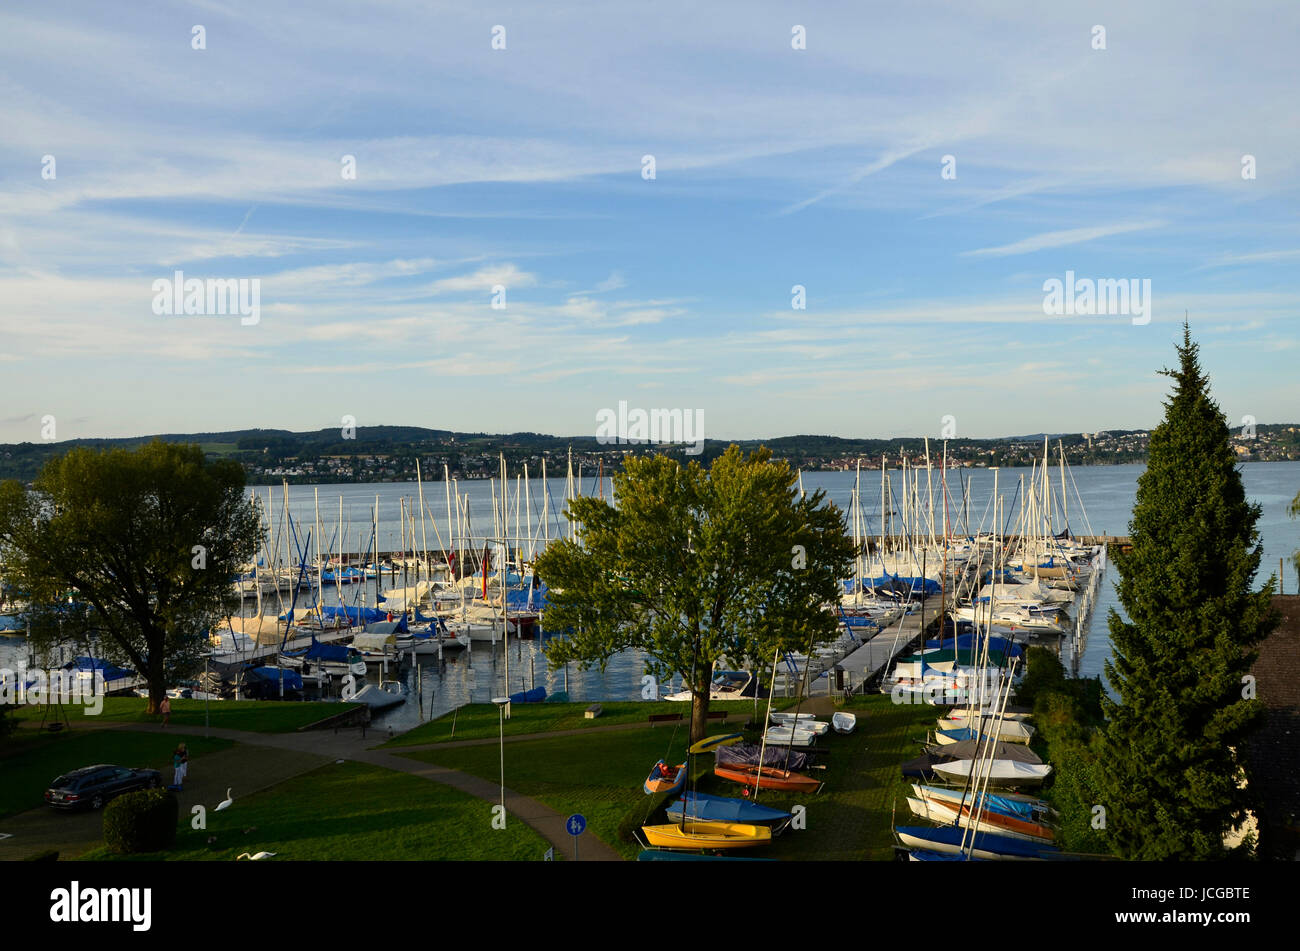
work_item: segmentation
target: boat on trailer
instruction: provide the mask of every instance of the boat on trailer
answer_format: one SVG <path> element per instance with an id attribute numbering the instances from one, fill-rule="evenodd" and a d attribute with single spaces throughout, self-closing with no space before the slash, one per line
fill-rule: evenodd
<path id="1" fill-rule="evenodd" d="M 645 794 L 673 793 L 678 792 L 685 784 L 687 773 L 686 763 L 682 763 L 675 767 L 669 767 L 661 758 L 652 768 L 643 785 Z"/>
<path id="2" fill-rule="evenodd" d="M 761 805 L 748 800 L 717 796 L 693 791 L 688 791 L 669 806 L 666 811 L 669 818 L 679 823 L 684 817 L 688 821 L 734 822 L 757 825 L 776 825 L 792 820 L 792 813 Z"/>
<path id="3" fill-rule="evenodd" d="M 800 773 L 774 767 L 741 764 L 721 765 L 715 765 L 714 774 L 721 778 L 757 789 L 763 789 L 798 792 L 816 792 L 822 785 L 821 781 Z"/>
<path id="4" fill-rule="evenodd" d="M 771 844 L 772 830 L 769 826 L 740 823 L 688 820 L 681 823 L 642 826 L 642 831 L 650 845 L 660 848 L 694 850 L 747 848 Z"/>
<path id="5" fill-rule="evenodd" d="M 1060 855 L 1060 850 L 1054 846 L 1030 842 L 991 832 L 974 832 L 955 826 L 934 827 L 900 826 L 894 830 L 899 842 L 908 849 L 929 851 L 953 855 L 969 854 L 970 858 L 1001 860 L 1037 860 L 1054 858 Z"/>

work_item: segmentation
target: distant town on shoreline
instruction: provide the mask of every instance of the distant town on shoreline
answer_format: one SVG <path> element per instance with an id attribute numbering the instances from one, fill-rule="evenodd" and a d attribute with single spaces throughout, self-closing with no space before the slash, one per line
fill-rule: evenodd
<path id="1" fill-rule="evenodd" d="M 587 476 L 616 469 L 625 455 L 664 452 L 706 465 L 734 442 L 747 452 L 764 445 L 793 467 L 809 472 L 880 468 L 882 457 L 889 468 L 925 461 L 926 437 L 865 438 L 801 435 L 745 440 L 704 440 L 702 452 L 694 453 L 695 446 L 599 441 L 594 436 L 570 437 L 530 433 L 494 434 L 457 432 L 402 426 L 372 426 L 298 433 L 268 429 L 0 445 L 0 478 L 33 479 L 46 461 L 78 445 L 95 448 L 130 447 L 153 439 L 200 444 L 209 456 L 234 459 L 245 467 L 249 484 L 360 483 L 415 480 L 418 460 L 421 477 L 432 482 L 444 479 L 444 472 L 455 479 L 490 478 L 498 474 L 502 454 L 512 473 L 526 464 L 539 477 L 544 460 L 548 477 L 564 477 L 571 457 L 575 471 Z M 990 438 L 929 437 L 930 463 L 940 466 L 945 445 L 949 466 L 975 468 L 1027 466 L 1042 458 L 1044 437 L 1050 441 L 1050 458 L 1059 459 L 1058 445 L 1070 465 L 1104 465 L 1146 462 L 1149 430 L 1111 430 L 1092 433 L 1044 434 Z M 1300 424 L 1282 423 L 1233 428 L 1231 442 L 1241 461 L 1300 461 Z"/>

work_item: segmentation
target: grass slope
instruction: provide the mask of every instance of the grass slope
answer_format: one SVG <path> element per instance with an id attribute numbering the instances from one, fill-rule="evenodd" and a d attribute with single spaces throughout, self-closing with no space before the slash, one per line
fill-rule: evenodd
<path id="1" fill-rule="evenodd" d="M 103 763 L 138 768 L 159 769 L 164 784 L 171 781 L 172 752 L 178 743 L 186 742 L 192 760 L 232 745 L 230 741 L 204 738 L 181 733 L 164 735 L 112 730 L 89 732 L 85 731 L 46 735 L 26 739 L 12 747 L 13 752 L 0 758 L 0 818 L 43 806 L 43 793 L 52 781 L 63 773 L 79 767 Z"/>
<path id="2" fill-rule="evenodd" d="M 491 827 L 491 805 L 438 783 L 364 764 L 349 762 L 328 765 L 241 800 L 228 810 L 209 813 L 206 830 L 191 830 L 188 816 L 183 814 L 175 848 L 167 853 L 121 856 L 100 848 L 81 857 L 88 860 L 209 861 L 234 859 L 243 852 L 274 851 L 278 861 L 378 860 L 387 861 L 540 860 L 549 845 L 522 821 L 507 822 L 505 830 Z"/>
<path id="3" fill-rule="evenodd" d="M 319 702 L 304 702 L 227 700 L 208 703 L 207 716 L 212 727 L 267 733 L 290 732 L 358 706 L 354 704 Z M 74 729 L 81 723 L 89 723 L 93 721 L 160 724 L 162 716 L 146 714 L 148 699 L 137 697 L 105 697 L 101 713 L 91 716 L 81 704 L 65 704 L 63 708 Z M 205 701 L 177 699 L 171 701 L 172 710 L 170 726 L 178 727 L 203 728 L 205 721 Z M 12 708 L 12 715 L 19 721 L 40 721 L 44 708 L 39 705 L 26 705 Z"/>
<path id="4" fill-rule="evenodd" d="M 857 698 L 846 708 L 858 713 L 858 731 L 846 738 L 831 734 L 819 742 L 830 751 L 824 776 L 827 784 L 816 797 L 800 797 L 764 790 L 760 802 L 776 807 L 805 806 L 805 830 L 789 829 L 770 846 L 754 853 L 766 857 L 794 860 L 885 860 L 892 857 L 891 808 L 906 787 L 899 770 L 900 763 L 917 755 L 914 738 L 922 736 L 939 712 L 934 707 L 894 705 L 886 695 Z M 684 759 L 687 731 L 658 728 L 522 741 L 506 747 L 505 784 L 564 813 L 581 812 L 588 818 L 589 830 L 629 859 L 640 850 L 630 834 L 642 824 L 664 822 L 663 801 L 644 795 L 641 785 L 652 764 L 661 757 L 675 763 Z M 409 752 L 404 755 L 490 779 L 499 777 L 499 749 L 490 745 Z M 712 794 L 740 797 L 740 787 L 712 776 L 713 757 L 707 755 L 695 758 L 695 788 Z"/>
<path id="5" fill-rule="evenodd" d="M 504 722 L 504 734 L 508 736 L 625 724 L 646 724 L 648 715 L 680 712 L 689 719 L 690 707 L 688 703 L 602 702 L 602 714 L 594 719 L 584 719 L 584 712 L 590 703 L 560 703 L 512 704 L 512 717 Z M 423 724 L 384 744 L 385 749 L 451 741 L 497 738 L 501 729 L 497 708 L 492 703 L 465 705 L 428 723 Z M 751 714 L 755 708 L 752 700 L 710 702 L 709 711 Z M 655 729 L 659 732 L 672 732 L 674 723 L 660 723 Z M 683 720 L 682 732 L 686 731 L 687 721 Z M 760 717 L 764 708 L 760 700 Z"/>

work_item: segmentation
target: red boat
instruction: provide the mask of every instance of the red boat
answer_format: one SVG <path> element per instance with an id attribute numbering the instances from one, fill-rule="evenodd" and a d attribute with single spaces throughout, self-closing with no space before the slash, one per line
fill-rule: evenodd
<path id="1" fill-rule="evenodd" d="M 714 774 L 724 779 L 744 785 L 760 789 L 800 792 L 816 792 L 822 784 L 820 781 L 799 773 L 774 767 L 742 764 L 728 764 L 715 767 Z"/>

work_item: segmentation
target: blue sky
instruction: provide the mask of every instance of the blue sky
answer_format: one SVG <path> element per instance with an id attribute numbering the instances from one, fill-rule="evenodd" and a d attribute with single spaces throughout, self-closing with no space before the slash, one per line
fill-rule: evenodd
<path id="1" fill-rule="evenodd" d="M 1297 5 L 1146 3 L 804 5 L 735 3 L 497 5 L 383 2 L 15 4 L 0 11 L 0 441 L 40 440 L 42 417 L 55 416 L 58 439 L 262 427 L 309 429 L 356 423 L 592 435 L 602 407 L 699 409 L 710 439 L 816 433 L 850 436 L 937 435 L 946 414 L 964 436 L 1142 427 L 1155 423 L 1185 310 L 1228 419 L 1300 420 L 1300 242 Z M 261 320 L 154 315 L 152 282 L 180 269 L 186 277 L 260 280 Z M 1070 271 L 1084 278 L 1151 280 L 1152 320 L 1043 314 L 1043 282 Z M 807 309 L 791 309 L 793 285 L 806 287 Z M 340 175 L 342 156 L 356 156 L 356 180 Z M 791 49 L 793 26 L 805 27 L 807 49 Z M 1242 156 L 1255 156 L 1256 178 L 1242 179 Z M 206 49 L 192 49 L 192 26 L 204 26 Z M 492 49 L 493 26 L 505 26 L 505 49 Z M 496 284 L 506 287 L 505 309 L 490 306 Z M 44 155 L 55 156 L 56 178 L 42 178 Z M 642 178 L 645 154 L 655 156 L 656 178 Z M 945 155 L 955 157 L 956 178 L 940 176 Z"/>

